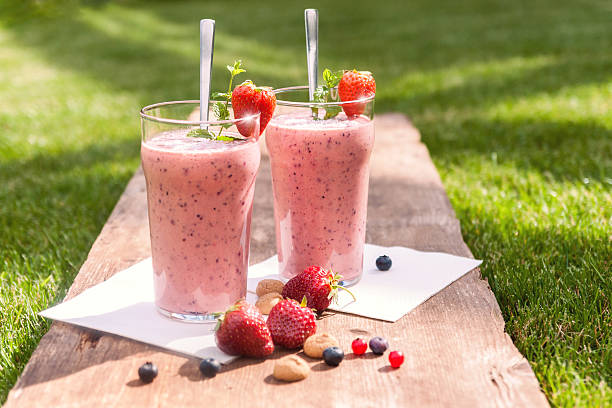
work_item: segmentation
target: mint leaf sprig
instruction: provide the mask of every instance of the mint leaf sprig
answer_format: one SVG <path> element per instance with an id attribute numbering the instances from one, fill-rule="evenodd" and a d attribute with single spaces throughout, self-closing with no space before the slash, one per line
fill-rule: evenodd
<path id="1" fill-rule="evenodd" d="M 324 84 L 317 87 L 314 93 L 314 101 L 324 103 L 337 101 L 337 92 L 335 92 L 335 88 L 339 83 L 344 73 L 344 70 L 332 71 L 326 68 L 323 72 L 323 78 Z M 338 106 L 327 106 L 325 109 L 325 114 L 323 119 L 329 119 L 338 115 L 343 110 Z M 319 120 L 318 112 L 318 108 L 312 108 L 314 118 Z"/>
<path id="2" fill-rule="evenodd" d="M 221 121 L 230 119 L 229 103 L 231 102 L 233 80 L 238 75 L 247 71 L 242 66 L 242 60 L 236 60 L 233 65 L 227 65 L 227 68 L 230 73 L 230 78 L 227 92 L 213 92 L 212 97 L 214 99 L 221 99 L 225 101 L 218 101 L 213 104 L 212 109 L 215 119 Z M 207 129 L 202 128 L 196 129 L 192 129 L 187 135 L 187 137 L 197 137 L 226 141 L 242 140 L 247 139 L 239 135 L 227 136 L 222 135 L 222 130 L 232 126 L 232 124 L 228 123 L 220 126 L 219 132 L 215 135 Z"/>

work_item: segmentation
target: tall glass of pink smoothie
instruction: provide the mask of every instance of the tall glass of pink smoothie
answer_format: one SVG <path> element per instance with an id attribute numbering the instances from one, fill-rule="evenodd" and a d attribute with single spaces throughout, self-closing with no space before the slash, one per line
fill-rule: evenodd
<path id="1" fill-rule="evenodd" d="M 289 279 L 313 264 L 332 269 L 343 276 L 343 284 L 348 287 L 360 280 L 362 272 L 365 237 L 369 174 L 369 161 L 374 142 L 373 110 L 374 96 L 358 101 L 360 115 L 348 117 L 341 108 L 350 103 L 355 111 L 355 102 L 340 102 L 316 103 L 308 102 L 308 87 L 291 87 L 277 90 L 277 110 L 266 129 L 266 145 L 270 156 L 273 185 L 276 237 L 280 274 L 285 279 Z M 333 118 L 326 118 L 336 113 Z"/>
<path id="2" fill-rule="evenodd" d="M 193 322 L 212 321 L 238 299 L 245 296 L 249 253 L 251 215 L 255 180 L 260 161 L 260 151 L 256 137 L 259 133 L 259 115 L 238 120 L 203 122 L 198 121 L 197 108 L 200 101 L 180 101 L 150 105 L 141 110 L 142 132 L 141 157 L 146 183 L 156 306 L 161 313 L 171 318 Z M 252 137 L 244 138 L 236 131 L 237 123 L 243 129 L 252 129 Z M 226 139 L 241 138 L 237 140 L 220 140 L 208 138 L 201 135 L 217 135 L 221 130 Z"/>

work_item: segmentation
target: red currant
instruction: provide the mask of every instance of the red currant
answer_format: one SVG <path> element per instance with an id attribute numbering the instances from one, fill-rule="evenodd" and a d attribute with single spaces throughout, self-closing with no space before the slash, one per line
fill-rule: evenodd
<path id="1" fill-rule="evenodd" d="M 393 351 L 389 353 L 389 361 L 392 367 L 394 368 L 398 368 L 403 364 L 404 360 L 404 355 L 402 352 L 398 351 Z"/>
<path id="2" fill-rule="evenodd" d="M 351 346 L 354 354 L 357 355 L 361 355 L 365 353 L 367 349 L 368 345 L 366 341 L 365 340 L 360 338 L 356 338 L 352 343 Z"/>

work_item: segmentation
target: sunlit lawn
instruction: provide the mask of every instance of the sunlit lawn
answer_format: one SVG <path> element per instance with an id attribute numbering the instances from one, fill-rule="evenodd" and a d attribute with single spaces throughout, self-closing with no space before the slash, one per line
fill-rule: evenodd
<path id="1" fill-rule="evenodd" d="M 612 227 L 612 5 L 609 1 L 542 1 L 498 2 L 470 0 L 434 3 L 422 0 L 374 8 L 373 3 L 359 0 L 350 3 L 313 1 L 309 6 L 320 8 L 320 65 L 335 68 L 359 68 L 374 71 L 378 83 L 377 112 L 396 110 L 408 114 L 421 132 L 437 166 L 462 225 L 464 238 L 476 256 L 486 260 L 482 269 L 498 299 L 512 339 L 531 364 L 550 402 L 560 406 L 602 406 L 612 403 L 611 285 Z M 35 313 L 63 297 L 92 243 L 139 162 L 139 123 L 136 113 L 140 106 L 162 100 L 198 98 L 198 19 L 208 16 L 217 19 L 214 89 L 223 89 L 226 79 L 224 65 L 241 56 L 255 83 L 279 86 L 306 82 L 302 4 L 235 2 L 124 2 L 118 4 L 90 1 L 83 8 L 58 17 L 25 20 L 14 13 L 0 27 L 0 402 L 4 400 L 48 324 Z"/>

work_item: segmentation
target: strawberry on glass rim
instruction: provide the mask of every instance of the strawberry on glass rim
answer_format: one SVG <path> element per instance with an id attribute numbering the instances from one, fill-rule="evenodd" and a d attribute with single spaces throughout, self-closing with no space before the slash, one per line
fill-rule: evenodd
<path id="1" fill-rule="evenodd" d="M 257 87 L 252 81 L 247 80 L 235 88 L 232 93 L 231 98 L 235 118 L 238 119 L 260 113 L 260 124 L 259 135 L 261 135 L 273 115 L 276 105 L 276 97 L 271 88 L 265 87 Z M 249 135 L 254 133 L 252 127 L 256 124 L 252 122 L 238 122 L 237 127 L 241 135 Z"/>
<path id="2" fill-rule="evenodd" d="M 233 81 L 236 76 L 247 71 L 243 68 L 241 60 L 236 60 L 233 65 L 228 65 L 227 68 L 230 73 L 230 78 L 227 92 L 214 92 L 212 96 L 216 99 L 221 99 L 212 105 L 213 114 L 218 121 L 230 120 L 230 101 L 233 108 L 235 119 L 246 119 L 236 122 L 236 126 L 241 136 L 235 135 L 222 135 L 223 129 L 232 125 L 222 126 L 217 134 L 212 133 L 205 128 L 194 129 L 186 135 L 190 137 L 200 137 L 223 141 L 244 140 L 250 137 L 257 137 L 261 135 L 271 118 L 276 106 L 276 98 L 274 92 L 269 87 L 258 87 L 249 79 L 232 90 Z M 255 129 L 257 122 L 248 118 L 260 113 L 259 129 Z"/>
<path id="3" fill-rule="evenodd" d="M 329 119 L 333 118 L 343 110 L 347 117 L 352 118 L 358 117 L 364 113 L 367 103 L 366 101 L 362 102 L 349 103 L 352 101 L 358 101 L 371 98 L 376 94 L 376 84 L 373 76 L 369 71 L 346 70 L 332 71 L 329 69 L 325 69 L 322 74 L 323 78 L 323 84 L 317 87 L 314 94 L 314 101 L 325 104 L 325 114 L 322 119 Z M 313 117 L 318 120 L 318 107 L 313 107 Z M 340 99 L 342 109 L 337 105 L 332 104 Z"/>
<path id="4" fill-rule="evenodd" d="M 373 75 L 367 71 L 358 71 L 354 69 L 345 71 L 344 72 L 338 86 L 338 94 L 342 102 L 354 101 L 371 97 L 376 94 L 376 84 Z M 345 114 L 349 117 L 360 116 L 364 111 L 366 103 L 350 103 L 342 105 Z"/>

